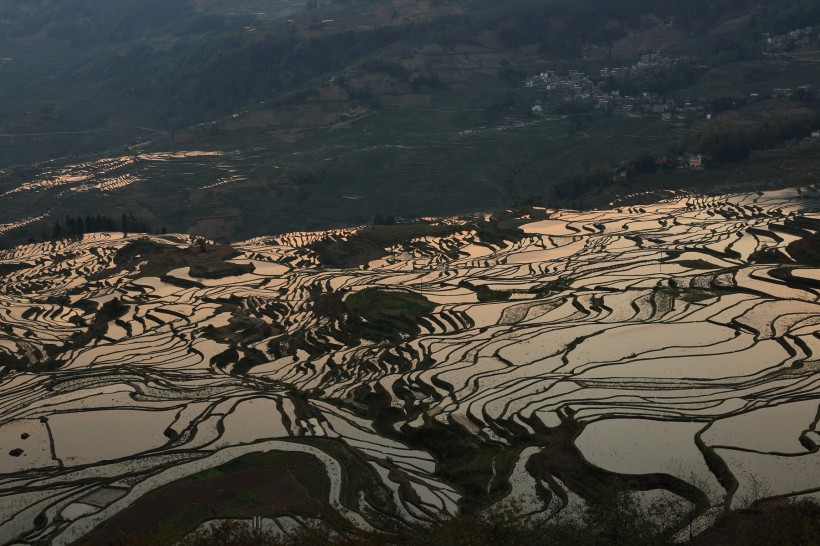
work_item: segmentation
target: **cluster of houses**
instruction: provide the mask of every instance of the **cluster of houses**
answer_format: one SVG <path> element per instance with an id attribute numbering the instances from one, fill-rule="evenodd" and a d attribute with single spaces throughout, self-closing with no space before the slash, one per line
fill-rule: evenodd
<path id="1" fill-rule="evenodd" d="M 663 121 L 684 120 L 693 115 L 710 117 L 710 102 L 704 98 L 683 101 L 665 98 L 657 93 L 643 92 L 632 95 L 626 95 L 617 90 L 611 90 L 611 78 L 632 78 L 639 79 L 646 70 L 660 68 L 670 70 L 675 70 L 689 65 L 690 61 L 688 57 L 667 58 L 656 52 L 643 54 L 637 63 L 627 67 L 605 68 L 601 69 L 598 77 L 593 77 L 579 70 L 570 70 L 564 74 L 549 70 L 529 77 L 523 82 L 526 88 L 541 88 L 547 93 L 531 107 L 532 114 L 539 115 L 556 111 L 562 104 L 572 101 L 582 101 L 606 112 L 640 113 L 660 116 Z M 820 98 L 820 93 L 816 93 L 810 84 L 796 88 L 774 88 L 770 97 L 787 99 L 800 95 L 813 94 Z M 802 36 L 807 32 L 812 32 L 810 28 L 793 31 L 785 36 Z M 749 98 L 753 100 L 760 99 L 760 93 L 750 93 Z"/>
<path id="2" fill-rule="evenodd" d="M 548 97 L 532 106 L 533 114 L 547 113 L 563 102 L 581 100 L 593 103 L 596 107 L 612 112 L 637 112 L 659 115 L 668 122 L 675 116 L 685 120 L 687 112 L 703 112 L 708 109 L 704 101 L 689 101 L 682 105 L 670 100 L 666 100 L 654 93 L 643 92 L 635 96 L 622 96 L 618 90 L 607 90 L 612 79 L 638 79 L 653 70 L 679 70 L 690 66 L 692 60 L 688 57 L 666 57 L 658 50 L 640 55 L 639 61 L 627 66 L 601 68 L 595 78 L 578 70 L 571 70 L 564 75 L 550 70 L 526 78 L 524 85 L 529 88 L 541 87 L 550 93 Z M 762 34 L 764 55 L 773 55 L 811 43 L 815 27 L 807 27 L 792 30 L 781 36 L 767 33 Z M 797 89 L 773 89 L 772 98 L 789 98 L 803 91 L 813 92 L 810 86 L 804 86 Z M 755 99 L 758 94 L 754 93 L 750 96 Z"/>
<path id="3" fill-rule="evenodd" d="M 600 75 L 602 78 L 617 77 L 638 77 L 650 70 L 659 68 L 668 70 L 673 69 L 684 68 L 689 65 L 691 61 L 689 57 L 681 57 L 671 58 L 661 55 L 660 51 L 656 51 L 641 55 L 639 61 L 630 66 L 614 67 L 606 67 L 600 70 Z"/>
<path id="4" fill-rule="evenodd" d="M 632 96 L 623 94 L 618 90 L 607 90 L 605 85 L 609 77 L 629 76 L 636 77 L 649 68 L 661 66 L 670 69 L 689 62 L 688 58 L 680 58 L 672 59 L 660 56 L 657 52 L 641 56 L 641 61 L 631 67 L 613 68 L 605 68 L 600 71 L 600 80 L 595 80 L 587 74 L 578 70 L 571 70 L 564 75 L 553 71 L 542 72 L 526 79 L 524 85 L 528 88 L 543 88 L 547 93 L 545 99 L 537 102 L 532 108 L 532 113 L 537 115 L 550 112 L 562 103 L 575 100 L 585 101 L 600 109 L 610 112 L 639 113 L 660 115 L 663 120 L 671 121 L 676 114 L 680 118 L 685 118 L 687 113 L 698 113 L 706 110 L 706 101 L 689 101 L 679 103 L 671 99 L 665 99 L 657 93 L 645 92 Z"/>
<path id="5" fill-rule="evenodd" d="M 673 157 L 667 156 L 661 157 L 656 159 L 656 164 L 662 168 L 684 168 L 696 170 L 703 170 L 708 157 L 701 154 L 695 154 L 687 153 L 682 156 Z"/>
<path id="6" fill-rule="evenodd" d="M 669 70 L 683 68 L 690 64 L 690 57 L 669 58 L 662 55 L 659 50 L 641 55 L 639 61 L 629 66 L 613 67 L 605 67 L 600 70 L 599 75 L 602 80 L 613 78 L 633 78 L 642 76 L 647 72 L 654 69 L 664 69 Z M 525 82 L 526 87 L 546 86 L 548 90 L 563 88 L 581 94 L 585 90 L 596 87 L 596 85 L 588 75 L 578 70 L 571 70 L 564 76 L 551 71 L 543 72 L 528 78 Z"/>
<path id="7" fill-rule="evenodd" d="M 670 171 L 674 169 L 705 170 L 706 162 L 711 158 L 702 154 L 696 154 L 686 153 L 680 156 L 667 156 L 657 157 L 654 159 L 656 168 L 666 171 Z M 624 180 L 629 178 L 631 169 L 629 162 L 624 161 L 617 167 L 612 170 L 613 180 Z"/>
<path id="8" fill-rule="evenodd" d="M 806 28 L 796 29 L 782 35 L 776 35 L 765 33 L 762 36 L 764 43 L 764 55 L 768 56 L 790 51 L 800 46 L 809 44 L 811 40 L 811 36 L 813 31 L 813 27 L 804 27 Z"/>
<path id="9" fill-rule="evenodd" d="M 788 88 L 774 88 L 772 91 L 772 98 L 789 98 L 794 97 L 795 93 L 799 93 L 803 92 L 809 94 L 813 93 L 813 87 L 810 85 L 804 85 L 797 88 L 796 92 L 794 89 Z"/>

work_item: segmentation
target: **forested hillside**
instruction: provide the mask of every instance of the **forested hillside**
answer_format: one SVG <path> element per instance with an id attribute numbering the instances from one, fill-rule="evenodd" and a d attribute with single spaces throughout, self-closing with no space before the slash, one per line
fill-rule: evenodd
<path id="1" fill-rule="evenodd" d="M 693 2 L 522 0 L 500 3 L 487 0 L 283 2 L 209 0 L 156 2 L 82 0 L 25 2 L 0 0 L 0 169 L 3 234 L 14 233 L 14 240 L 51 238 L 54 224 L 72 217 L 136 215 L 152 230 L 168 229 L 231 239 L 273 232 L 367 223 L 374 217 L 412 218 L 425 215 L 462 213 L 526 202 L 583 207 L 610 203 L 624 195 L 666 189 L 709 187 L 715 179 L 783 181 L 814 176 L 813 149 L 792 147 L 812 134 L 817 107 L 820 14 L 816 2 L 697 1 Z M 663 159 L 665 167 L 684 166 L 687 153 L 707 155 L 705 173 L 663 169 L 634 170 L 628 166 L 639 157 Z M 726 173 L 720 166 L 749 159 L 757 167 Z M 757 157 L 779 146 L 790 158 Z M 774 166 L 763 175 L 749 174 L 763 164 Z M 45 167 L 30 164 L 55 159 Z"/>

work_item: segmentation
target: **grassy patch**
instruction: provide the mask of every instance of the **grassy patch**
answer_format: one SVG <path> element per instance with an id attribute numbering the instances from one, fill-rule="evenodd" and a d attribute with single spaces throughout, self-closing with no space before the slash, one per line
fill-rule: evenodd
<path id="1" fill-rule="evenodd" d="M 330 488 L 324 465 L 316 458 L 304 453 L 276 451 L 267 451 L 247 454 L 218 466 L 190 476 L 185 480 L 206 480 L 232 474 L 242 470 L 250 468 L 274 470 L 283 470 L 293 475 L 300 484 L 304 486 L 310 496 L 318 500 L 326 500 L 329 494 Z"/>
<path id="2" fill-rule="evenodd" d="M 419 333 L 418 320 L 433 310 L 436 306 L 422 295 L 406 290 L 392 290 L 377 288 L 369 288 L 350 294 L 344 301 L 347 317 L 347 329 L 350 334 L 373 340 L 388 340 L 397 341 L 405 334 L 415 334 Z"/>
<path id="3" fill-rule="evenodd" d="M 201 504 L 192 504 L 170 515 L 159 523 L 157 532 L 155 538 L 159 544 L 168 544 L 190 532 L 214 517 L 214 511 L 212 507 Z"/>
<path id="4" fill-rule="evenodd" d="M 270 451 L 251 453 L 162 487 L 149 493 L 99 527 L 86 538 L 87 544 L 108 544 L 123 534 L 137 534 L 151 544 L 173 544 L 206 521 L 216 518 L 248 518 L 256 516 L 273 517 L 288 513 L 302 514 L 316 516 L 324 511 L 331 485 L 324 466 L 316 457 L 297 452 Z"/>
<path id="5" fill-rule="evenodd" d="M 433 454 L 438 463 L 437 472 L 445 481 L 456 486 L 463 495 L 461 507 L 469 512 L 476 512 L 502 498 L 508 490 L 508 483 L 505 477 L 510 473 L 520 451 L 516 446 L 504 448 L 479 442 L 469 433 L 460 427 L 448 426 L 437 423 L 432 423 L 416 428 L 403 428 L 404 435 L 410 444 L 426 450 Z M 495 461 L 495 479 L 493 472 L 493 461 Z M 488 495 L 487 487 L 493 481 Z"/>

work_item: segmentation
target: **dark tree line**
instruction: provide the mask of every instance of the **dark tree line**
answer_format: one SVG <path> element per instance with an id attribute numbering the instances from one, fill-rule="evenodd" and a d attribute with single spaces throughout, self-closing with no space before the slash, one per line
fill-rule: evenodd
<path id="1" fill-rule="evenodd" d="M 690 151 L 709 155 L 714 162 L 723 163 L 741 161 L 748 157 L 752 151 L 769 149 L 793 140 L 797 140 L 807 137 L 820 126 L 820 112 L 816 112 L 811 115 L 796 117 L 787 117 L 782 120 L 753 125 L 724 125 L 716 124 L 703 133 L 688 136 L 679 146 L 679 151 Z"/>
<path id="2" fill-rule="evenodd" d="M 659 501 L 645 508 L 634 494 L 612 487 L 580 513 L 540 524 L 523 516 L 524 506 L 514 506 L 486 513 L 481 516 L 463 514 L 426 525 L 412 525 L 392 533 L 372 531 L 335 532 L 331 527 L 322 525 L 300 527 L 289 535 L 278 534 L 228 519 L 216 520 L 212 526 L 204 526 L 175 543 L 184 546 L 313 546 L 317 544 L 332 546 L 426 546 L 433 543 L 448 546 L 505 545 L 536 546 L 664 546 L 678 544 L 667 528 L 677 508 Z M 739 510 L 722 515 L 711 529 L 701 535 L 690 537 L 686 544 L 698 546 L 718 544 L 729 546 L 802 546 L 816 543 L 820 527 L 820 505 L 810 499 L 794 502 L 788 502 L 764 509 Z M 148 534 L 138 537 L 125 537 L 117 543 L 123 546 L 139 546 L 155 543 Z"/>
<path id="3" fill-rule="evenodd" d="M 622 95 L 638 96 L 643 92 L 649 92 L 664 95 L 692 86 L 699 78 L 705 69 L 699 69 L 688 66 L 683 66 L 676 69 L 653 69 L 638 77 L 608 77 L 601 89 L 608 90 L 619 90 Z"/>
<path id="4" fill-rule="evenodd" d="M 671 150 L 674 154 L 703 153 L 713 165 L 743 161 L 754 151 L 770 149 L 792 141 L 797 141 L 809 136 L 813 130 L 820 128 L 820 110 L 809 115 L 791 117 L 759 124 L 745 125 L 716 123 L 700 134 L 690 134 Z M 594 166 L 570 175 L 549 189 L 546 195 L 532 197 L 526 200 L 526 204 L 542 204 L 546 201 L 570 203 L 576 206 L 583 206 L 585 198 L 599 193 L 616 182 L 619 174 L 628 178 L 663 171 L 668 172 L 680 165 L 677 157 L 657 157 L 651 150 L 646 150 L 615 168 L 606 163 Z"/>
<path id="5" fill-rule="evenodd" d="M 64 219 L 55 221 L 51 227 L 48 236 L 53 239 L 68 238 L 78 238 L 87 233 L 93 233 L 119 231 L 129 233 L 150 233 L 151 229 L 145 221 L 138 218 L 133 213 L 127 214 L 123 213 L 119 218 L 99 214 L 95 215 L 76 216 L 68 215 Z M 165 228 L 161 228 L 164 233 Z"/>

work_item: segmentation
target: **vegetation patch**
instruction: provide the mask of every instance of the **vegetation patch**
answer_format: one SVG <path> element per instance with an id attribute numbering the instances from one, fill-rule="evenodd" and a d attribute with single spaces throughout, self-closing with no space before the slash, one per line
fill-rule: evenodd
<path id="1" fill-rule="evenodd" d="M 520 229 L 520 226 L 533 221 L 533 217 L 541 216 L 546 217 L 543 211 L 537 211 L 529 208 L 525 210 L 518 209 L 497 213 L 488 221 L 480 221 L 470 225 L 475 229 L 477 237 L 480 243 L 487 245 L 503 246 L 508 242 L 517 242 L 527 237 L 526 233 Z M 536 214 L 536 212 L 541 212 L 541 214 Z M 526 215 L 526 219 L 521 217 Z"/>
<path id="2" fill-rule="evenodd" d="M 509 475 L 520 451 L 519 446 L 509 446 L 503 447 L 480 442 L 463 428 L 432 422 L 419 427 L 406 427 L 402 429 L 403 436 L 409 443 L 433 454 L 438 464 L 437 472 L 446 482 L 455 485 L 464 496 L 461 502 L 462 509 L 470 513 L 477 513 L 482 509 L 501 499 L 508 490 L 508 482 L 500 477 Z"/>
<path id="3" fill-rule="evenodd" d="M 300 329 L 271 339 L 268 343 L 268 351 L 276 358 L 296 355 L 299 350 L 303 350 L 313 357 L 317 357 L 339 347 L 338 342 L 350 347 L 359 345 L 363 340 L 396 344 L 406 337 L 416 335 L 420 332 L 419 323 L 420 319 L 434 310 L 437 306 L 422 295 L 406 289 L 392 289 L 371 287 L 357 292 L 339 291 L 323 293 L 315 292 L 312 297 L 313 315 L 323 320 L 317 327 Z M 332 359 L 328 363 L 332 373 L 346 373 L 334 363 Z M 365 366 L 370 365 L 367 361 L 361 363 Z"/>
<path id="4" fill-rule="evenodd" d="M 555 293 L 567 291 L 571 289 L 572 280 L 565 278 L 560 278 L 554 280 L 548 281 L 540 284 L 530 289 L 530 293 L 535 293 L 537 298 L 545 298 Z"/>
<path id="5" fill-rule="evenodd" d="M 105 336 L 108 330 L 109 323 L 123 316 L 127 311 L 129 306 L 124 304 L 117 298 L 113 298 L 104 304 L 95 315 L 93 321 L 85 332 L 75 332 L 71 338 L 71 343 L 74 348 L 79 348 L 84 346 L 94 340 L 98 340 Z M 79 321 L 84 320 L 79 317 Z"/>
<path id="6" fill-rule="evenodd" d="M 424 296 L 408 290 L 373 288 L 368 288 L 351 294 L 344 300 L 347 317 L 346 328 L 350 334 L 373 340 L 399 341 L 403 335 L 419 334 L 418 322 L 421 317 L 433 311 L 436 306 Z"/>
<path id="7" fill-rule="evenodd" d="M 495 290 L 486 285 L 475 285 L 466 280 L 460 281 L 458 286 L 474 291 L 479 302 L 497 302 L 509 300 L 513 293 L 513 291 L 507 290 Z"/>
<path id="8" fill-rule="evenodd" d="M 317 438 L 300 438 L 298 441 L 317 447 L 338 461 L 343 469 L 343 485 L 341 493 L 341 500 L 344 505 L 355 509 L 359 506 L 360 492 L 364 492 L 365 497 L 374 509 L 383 511 L 384 523 L 390 528 L 394 529 L 398 527 L 393 519 L 388 516 L 394 508 L 392 498 L 368 463 L 374 459 L 365 455 L 364 453 L 342 441 L 326 438 Z M 342 524 L 348 528 L 347 523 Z M 373 514 L 378 518 L 378 514 Z"/>
<path id="9" fill-rule="evenodd" d="M 173 483 L 149 493 L 99 527 L 84 540 L 87 545 L 111 544 L 125 535 L 131 535 L 152 544 L 173 544 L 208 520 L 222 518 L 249 518 L 255 516 L 273 517 L 288 513 L 317 516 L 322 512 L 330 488 L 324 467 L 316 458 L 301 453 L 272 451 L 264 453 L 252 453 Z"/>
<path id="10" fill-rule="evenodd" d="M 805 237 L 799 240 L 791 242 L 787 247 L 788 252 L 798 263 L 807 265 L 816 266 L 820 265 L 820 231 Z"/>
<path id="11" fill-rule="evenodd" d="M 308 245 L 309 249 L 316 253 L 320 263 L 329 267 L 348 268 L 366 265 L 371 261 L 379 259 L 388 255 L 388 248 L 408 242 L 415 238 L 431 236 L 446 236 L 458 231 L 460 227 L 441 224 L 419 223 L 410 224 L 378 225 L 365 227 L 348 236 L 344 240 L 327 238 Z"/>
<path id="12" fill-rule="evenodd" d="M 716 526 L 695 539 L 694 544 L 701 546 L 800 546 L 815 543 L 820 535 L 820 505 L 810 499 L 794 502 L 779 500 L 765 503 L 752 509 L 733 511 L 719 519 Z"/>
<path id="13" fill-rule="evenodd" d="M 313 546 L 317 544 L 332 546 L 426 546 L 432 544 L 452 546 L 472 546 L 490 544 L 518 544 L 532 546 L 660 546 L 679 544 L 666 531 L 668 508 L 659 502 L 644 508 L 630 492 L 615 488 L 600 505 L 556 522 L 541 524 L 525 519 L 519 509 L 513 508 L 494 511 L 480 516 L 464 515 L 426 525 L 416 525 L 391 534 L 361 531 L 338 535 L 320 527 L 301 528 L 289 537 L 283 537 L 236 522 L 222 521 L 210 529 L 187 537 L 180 546 L 210 546 L 215 545 L 248 546 Z M 820 505 L 810 499 L 797 502 L 784 502 L 751 510 L 733 511 L 721 518 L 716 528 L 693 538 L 686 543 L 695 546 L 802 546 L 815 543 L 820 531 Z M 137 539 L 122 541 L 125 546 L 142 544 Z"/>
<path id="14" fill-rule="evenodd" d="M 766 249 L 757 250 L 750 254 L 748 260 L 750 263 L 763 264 L 776 264 L 789 263 L 792 261 L 781 250 L 774 248 L 768 248 Z"/>
<path id="15" fill-rule="evenodd" d="M 211 325 L 206 326 L 202 331 L 204 336 L 212 340 L 233 345 L 248 345 L 265 338 L 269 337 L 275 333 L 275 329 L 269 324 L 263 320 L 252 315 L 248 310 L 240 308 L 235 308 L 232 313 L 227 325 L 218 328 Z"/>
<path id="16" fill-rule="evenodd" d="M 27 264 L 15 263 L 0 263 L 0 277 L 8 275 L 15 272 L 31 268 L 32 266 Z"/>
<path id="17" fill-rule="evenodd" d="M 682 267 L 690 269 L 703 270 L 712 270 L 721 269 L 721 266 L 716 265 L 709 262 L 705 260 L 699 259 L 695 259 L 693 260 L 682 260 L 674 262 Z"/>
<path id="18" fill-rule="evenodd" d="M 229 245 L 211 245 L 202 240 L 195 245 L 185 248 L 158 243 L 148 239 L 140 239 L 131 242 L 117 251 L 114 260 L 120 270 L 139 271 L 139 276 L 149 276 L 164 277 L 171 271 L 184 267 L 190 267 L 190 276 L 197 278 L 216 279 L 249 273 L 255 270 L 251 264 L 238 264 L 225 261 L 241 254 Z M 106 270 L 105 275 L 113 272 Z"/>
<path id="19" fill-rule="evenodd" d="M 680 299 L 688 303 L 695 303 L 706 300 L 714 298 L 715 294 L 709 291 L 703 290 L 685 290 L 680 297 Z"/>

